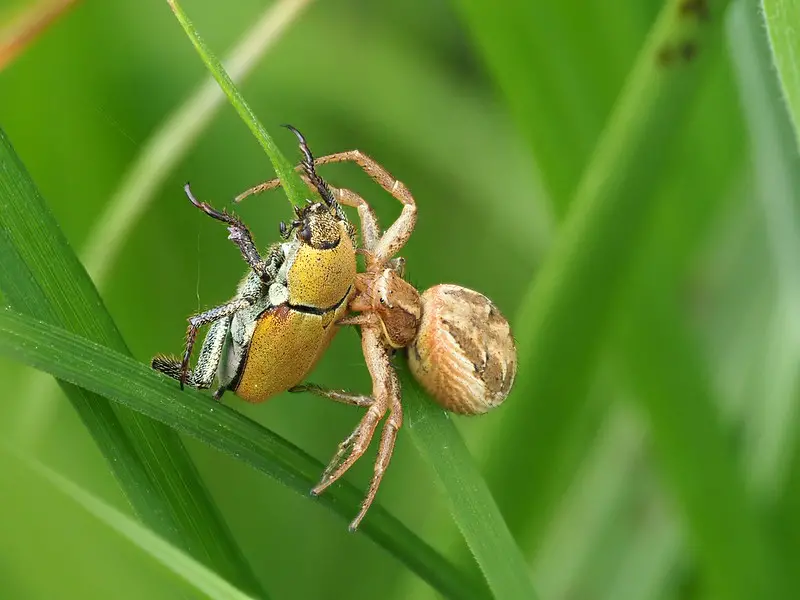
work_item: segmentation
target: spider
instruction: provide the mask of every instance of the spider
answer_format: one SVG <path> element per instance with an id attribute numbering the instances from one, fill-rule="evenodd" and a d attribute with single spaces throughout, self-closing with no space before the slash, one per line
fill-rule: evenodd
<path id="1" fill-rule="evenodd" d="M 353 431 L 340 445 L 311 494 L 318 495 L 339 479 L 366 451 L 381 420 L 389 413 L 382 430 L 372 478 L 358 513 L 350 525 L 351 532 L 356 530 L 373 502 L 392 455 L 397 435 L 403 420 L 400 384 L 391 360 L 398 350 L 407 351 L 410 370 L 423 387 L 445 409 L 465 415 L 484 413 L 502 403 L 512 389 L 517 363 L 515 344 L 508 322 L 491 300 L 477 292 L 452 284 L 437 285 L 421 294 L 404 279 L 404 259 L 395 256 L 410 238 L 416 222 L 416 204 L 407 187 L 371 158 L 357 149 L 318 158 L 316 165 L 353 161 L 382 187 L 403 204 L 402 215 L 383 233 L 369 204 L 353 191 L 327 185 L 339 204 L 357 207 L 361 218 L 364 247 L 355 251 L 365 256 L 365 271 L 355 276 L 355 294 L 347 306 L 353 314 L 338 320 L 337 325 L 360 326 L 362 350 L 373 383 L 371 396 L 326 388 L 312 383 L 290 387 L 289 392 L 305 392 L 366 409 L 366 413 Z M 236 203 L 250 195 L 279 187 L 281 181 L 274 179 L 249 189 L 236 198 Z M 304 176 L 310 187 L 314 183 Z"/>

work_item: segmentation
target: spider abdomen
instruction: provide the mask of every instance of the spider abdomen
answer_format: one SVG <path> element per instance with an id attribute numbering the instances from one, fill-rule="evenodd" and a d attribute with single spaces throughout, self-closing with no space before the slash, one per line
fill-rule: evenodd
<path id="1" fill-rule="evenodd" d="M 456 285 L 442 284 L 429 289 L 421 295 L 422 315 L 417 336 L 409 347 L 409 366 L 414 376 L 431 396 L 446 409 L 459 414 L 482 414 L 501 404 L 509 394 L 516 374 L 517 361 L 515 345 L 508 322 L 492 302 L 480 293 Z"/>

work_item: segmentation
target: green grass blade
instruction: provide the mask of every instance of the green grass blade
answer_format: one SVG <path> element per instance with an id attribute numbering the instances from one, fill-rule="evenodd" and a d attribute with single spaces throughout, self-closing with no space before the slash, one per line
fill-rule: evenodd
<path id="1" fill-rule="evenodd" d="M 797 34 L 797 29 L 800 24 L 800 0 L 762 0 L 761 3 L 771 46 L 773 59 L 776 66 L 790 117 L 794 127 L 796 141 L 800 146 L 800 65 L 800 39 Z"/>
<path id="2" fill-rule="evenodd" d="M 165 424 L 179 432 L 187 434 L 263 472 L 312 501 L 321 503 L 349 521 L 357 511 L 363 497 L 363 493 L 348 483 L 336 484 L 318 498 L 311 498 L 309 491 L 325 467 L 300 449 L 232 409 L 218 403 L 196 390 L 181 391 L 173 380 L 156 374 L 148 367 L 118 352 L 53 326 L 37 321 L 8 309 L 0 310 L 0 355 L 25 363 L 115 401 Z M 381 507 L 373 506 L 359 530 L 399 559 L 433 587 L 448 597 L 459 598 L 486 597 L 485 588 L 458 570 Z"/>
<path id="3" fill-rule="evenodd" d="M 656 452 L 683 514 L 698 559 L 715 597 L 730 599 L 774 598 L 791 597 L 783 591 L 768 538 L 747 491 L 743 474 L 737 464 L 719 413 L 703 373 L 696 372 L 700 362 L 687 334 L 680 326 L 647 328 L 647 321 L 637 318 L 627 323 L 626 336 L 629 349 L 627 360 L 639 391 L 638 398 L 647 416 Z M 678 325 L 682 319 L 674 310 L 670 311 L 671 298 L 657 285 L 636 303 L 653 307 L 653 319 Z"/>
<path id="4" fill-rule="evenodd" d="M 302 206 L 310 193 L 309 189 L 304 183 L 289 161 L 285 158 L 273 140 L 238 90 L 220 61 L 209 49 L 199 35 L 191 21 L 176 0 L 167 0 L 176 17 L 205 64 L 236 110 L 258 141 L 270 159 L 277 175 L 280 179 L 291 203 L 296 206 Z"/>
<path id="5" fill-rule="evenodd" d="M 469 452 L 449 415 L 432 401 L 419 386 L 404 365 L 402 372 L 402 381 L 405 417 L 412 440 L 426 461 L 436 474 L 439 482 L 449 501 L 453 516 L 496 598 L 509 599 L 533 599 L 537 597 L 530 578 L 530 571 L 499 510 L 485 482 L 473 463 Z"/>
<path id="6" fill-rule="evenodd" d="M 773 412 L 773 421 L 759 423 L 765 432 L 752 437 L 760 442 L 760 457 L 772 458 L 770 476 L 766 478 L 766 496 L 776 500 L 771 517 L 779 534 L 781 549 L 796 592 L 800 587 L 800 580 L 792 562 L 800 550 L 800 514 L 797 509 L 800 499 L 800 438 L 797 425 L 797 408 L 798 404 L 796 339 L 798 328 L 794 324 L 797 314 L 797 268 L 798 210 L 800 202 L 797 149 L 800 145 L 800 74 L 796 61 L 800 47 L 795 30 L 800 22 L 800 3 L 791 1 L 762 0 L 763 15 L 778 77 L 775 82 L 765 44 L 746 52 L 737 36 L 731 50 L 739 59 L 745 108 L 751 122 L 756 157 L 763 157 L 759 167 L 761 194 L 765 206 L 776 278 L 778 308 L 772 312 L 774 344 L 765 360 L 765 390 Z M 747 1 L 749 28 L 756 44 L 764 35 L 762 25 Z M 785 103 L 778 103 L 778 87 L 782 88 Z M 778 361 L 777 367 L 767 362 Z"/>
<path id="7" fill-rule="evenodd" d="M 800 385 L 800 322 L 796 308 L 800 302 L 800 169 L 800 158 L 792 131 L 791 120 L 780 97 L 780 86 L 772 65 L 766 32 L 758 12 L 759 0 L 751 0 L 736 6 L 735 31 L 731 30 L 730 47 L 738 67 L 741 97 L 750 132 L 758 198 L 763 209 L 772 266 L 775 276 L 776 300 L 770 316 L 768 346 L 762 367 L 763 376 L 758 383 L 757 397 L 748 420 L 751 444 L 745 462 L 758 490 L 764 497 L 773 498 L 781 487 L 798 430 L 796 418 Z"/>
<path id="8" fill-rule="evenodd" d="M 81 255 L 88 271 L 99 288 L 102 284 L 122 248 L 154 199 L 158 190 L 175 167 L 186 155 L 209 125 L 223 104 L 225 97 L 213 78 L 209 77 L 190 97 L 167 117 L 148 140 L 132 165 L 128 169 L 115 193 L 89 235 Z M 245 33 L 225 61 L 232 77 L 240 83 L 248 77 L 263 56 L 281 37 L 312 0 L 279 0 L 268 7 L 249 31 Z"/>
<path id="9" fill-rule="evenodd" d="M 727 1 L 708 2 L 710 16 L 682 10 L 680 1 L 667 2 L 653 27 L 582 179 L 558 239 L 528 292 L 515 321 L 515 333 L 519 340 L 520 365 L 517 384 L 504 409 L 502 440 L 486 471 L 513 531 L 528 529 L 537 539 L 569 476 L 564 445 L 569 443 L 573 426 L 586 407 L 587 386 L 613 312 L 614 303 L 635 255 L 636 244 L 659 196 L 652 191 L 663 169 L 670 142 L 687 118 L 705 70 L 701 68 L 720 38 L 722 17 Z M 519 483 L 513 489 L 502 485 L 502 473 L 517 473 Z M 514 500 L 520 496 L 531 500 L 524 506 Z"/>
<path id="10" fill-rule="evenodd" d="M 225 96 L 213 77 L 208 76 L 206 81 L 196 90 L 158 126 L 124 174 L 121 181 L 91 230 L 80 256 L 97 289 L 103 290 L 106 280 L 135 229 L 151 207 L 158 191 L 168 176 L 194 145 L 224 104 Z M 282 36 L 312 0 L 280 0 L 267 7 L 251 28 L 243 35 L 226 60 L 231 77 L 240 82 L 248 77 L 263 56 Z M 25 392 L 31 397 L 24 406 L 15 428 L 20 434 L 21 441 L 33 446 L 44 433 L 57 405 L 55 385 L 48 376 L 36 372 Z"/>
<path id="11" fill-rule="evenodd" d="M 477 44 L 482 58 L 503 94 L 521 134 L 528 142 L 556 214 L 563 216 L 575 191 L 575 185 L 588 161 L 655 9 L 650 3 L 630 2 L 616 8 L 625 15 L 610 15 L 607 3 L 596 0 L 563 0 L 557 3 L 515 0 L 493 3 L 480 0 L 454 0 L 455 4 Z"/>
<path id="12" fill-rule="evenodd" d="M 113 407 L 102 398 L 66 386 L 65 391 L 102 452 L 135 511 L 151 528 L 246 590 L 261 593 L 260 586 L 217 511 L 179 437 L 167 427 L 129 411 Z M 8 305 L 101 342 L 126 353 L 126 346 L 91 282 L 52 218 L 44 202 L 4 134 L 0 129 L 0 289 Z"/>
<path id="13" fill-rule="evenodd" d="M 7 459 L 20 461 L 50 485 L 51 491 L 62 494 L 81 507 L 100 522 L 114 531 L 144 552 L 153 560 L 162 565 L 189 584 L 197 592 L 208 598 L 222 600 L 252 600 L 252 596 L 247 595 L 176 547 L 66 478 L 38 462 L 17 457 L 12 452 L 7 452 Z"/>

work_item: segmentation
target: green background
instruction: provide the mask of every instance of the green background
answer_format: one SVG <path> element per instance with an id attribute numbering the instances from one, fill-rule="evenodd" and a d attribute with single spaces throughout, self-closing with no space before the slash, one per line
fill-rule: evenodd
<path id="1" fill-rule="evenodd" d="M 796 443 L 797 371 L 800 355 L 797 212 L 796 151 L 755 3 L 734 2 L 724 15 L 712 14 L 724 36 L 707 49 L 696 96 L 662 149 L 663 165 L 625 176 L 645 183 L 641 202 L 655 205 L 632 233 L 621 221 L 619 233 L 629 267 L 608 281 L 607 324 L 584 333 L 582 314 L 594 314 L 598 282 L 588 282 L 571 328 L 561 331 L 565 392 L 544 398 L 516 392 L 500 410 L 479 418 L 455 418 L 528 560 L 534 584 L 541 598 L 708 598 L 706 560 L 715 564 L 696 514 L 727 514 L 725 490 L 691 499 L 697 464 L 730 469 L 743 484 L 772 560 L 790 565 L 800 557 L 794 521 L 800 493 Z M 358 147 L 375 158 L 410 188 L 419 206 L 419 223 L 404 251 L 410 280 L 421 289 L 446 281 L 477 289 L 493 299 L 515 327 L 535 279 L 626 78 L 660 8 L 659 2 L 574 0 L 559 3 L 487 2 L 329 0 L 311 3 L 240 89 L 288 158 L 298 158 L 293 137 L 277 125 L 290 122 L 304 132 L 316 156 Z M 129 165 L 164 118 L 207 74 L 165 2 L 153 2 L 82 2 L 0 74 L 0 122 L 74 248 L 79 251 Z M 189 179 L 197 196 L 221 208 L 242 189 L 273 176 L 267 158 L 231 108 L 226 106 L 161 188 L 99 290 L 137 360 L 181 349 L 187 315 L 227 300 L 245 268 L 222 227 L 190 207 L 180 188 Z M 273 598 L 432 598 L 435 593 L 365 536 L 349 534 L 343 520 L 239 463 L 188 438 L 190 452 L 256 573 Z M 23 468 L 0 466 L 0 595 L 11 597 L 175 597 L 180 587 L 100 525 L 50 493 Z M 1 362 L 0 435 L 123 511 L 127 506 L 102 457 L 61 393 L 15 363 Z M 471 562 L 432 474 L 402 430 L 377 501 L 443 553 L 464 564 Z M 249 406 L 228 395 L 224 401 L 325 462 L 359 417 L 359 411 L 306 395 L 282 395 L 260 406 Z M 209 45 L 221 56 L 261 13 L 265 3 L 253 0 L 222 3 L 186 0 L 184 7 Z M 367 391 L 370 385 L 355 331 L 339 334 L 311 379 L 328 386 Z M 277 239 L 277 223 L 291 214 L 284 196 L 274 193 L 250 199 L 238 209 L 263 247 Z M 385 225 L 399 213 L 398 204 L 350 165 L 320 169 L 334 185 L 353 188 L 368 198 Z M 716 539 L 716 550 L 749 542 L 740 523 L 730 521 L 727 539 Z M 362 488 L 372 471 L 371 453 L 347 477 Z M 554 436 L 526 418 L 546 413 L 560 419 Z M 28 5 L 18 1 L 0 11 L 6 22 Z M 541 468 L 529 474 L 524 456 L 536 451 Z M 610 255 L 597 248 L 598 270 L 609 268 Z M 690 454 L 696 449 L 720 457 L 720 463 Z M 681 432 L 696 436 L 682 449 Z M 570 347 L 577 360 L 571 381 Z"/>

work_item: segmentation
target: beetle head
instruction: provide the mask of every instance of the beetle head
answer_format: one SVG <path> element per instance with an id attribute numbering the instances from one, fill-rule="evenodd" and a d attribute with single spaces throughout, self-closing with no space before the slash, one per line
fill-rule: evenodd
<path id="1" fill-rule="evenodd" d="M 342 227 L 342 222 L 334 212 L 323 202 L 310 202 L 302 207 L 295 208 L 296 218 L 288 224 L 281 222 L 280 227 L 280 234 L 286 240 L 294 233 L 297 240 L 316 249 L 324 250 L 334 248 L 338 245 L 346 229 Z"/>
<path id="2" fill-rule="evenodd" d="M 301 164 L 307 178 L 316 189 L 323 202 L 314 202 L 309 199 L 304 207 L 295 207 L 296 218 L 288 226 L 285 222 L 280 224 L 280 232 L 282 237 L 287 240 L 295 230 L 298 240 L 318 249 L 329 249 L 337 246 L 343 234 L 354 237 L 355 232 L 326 182 L 315 172 L 314 158 L 303 135 L 291 125 L 283 125 L 293 132 L 298 139 L 303 158 Z"/>

